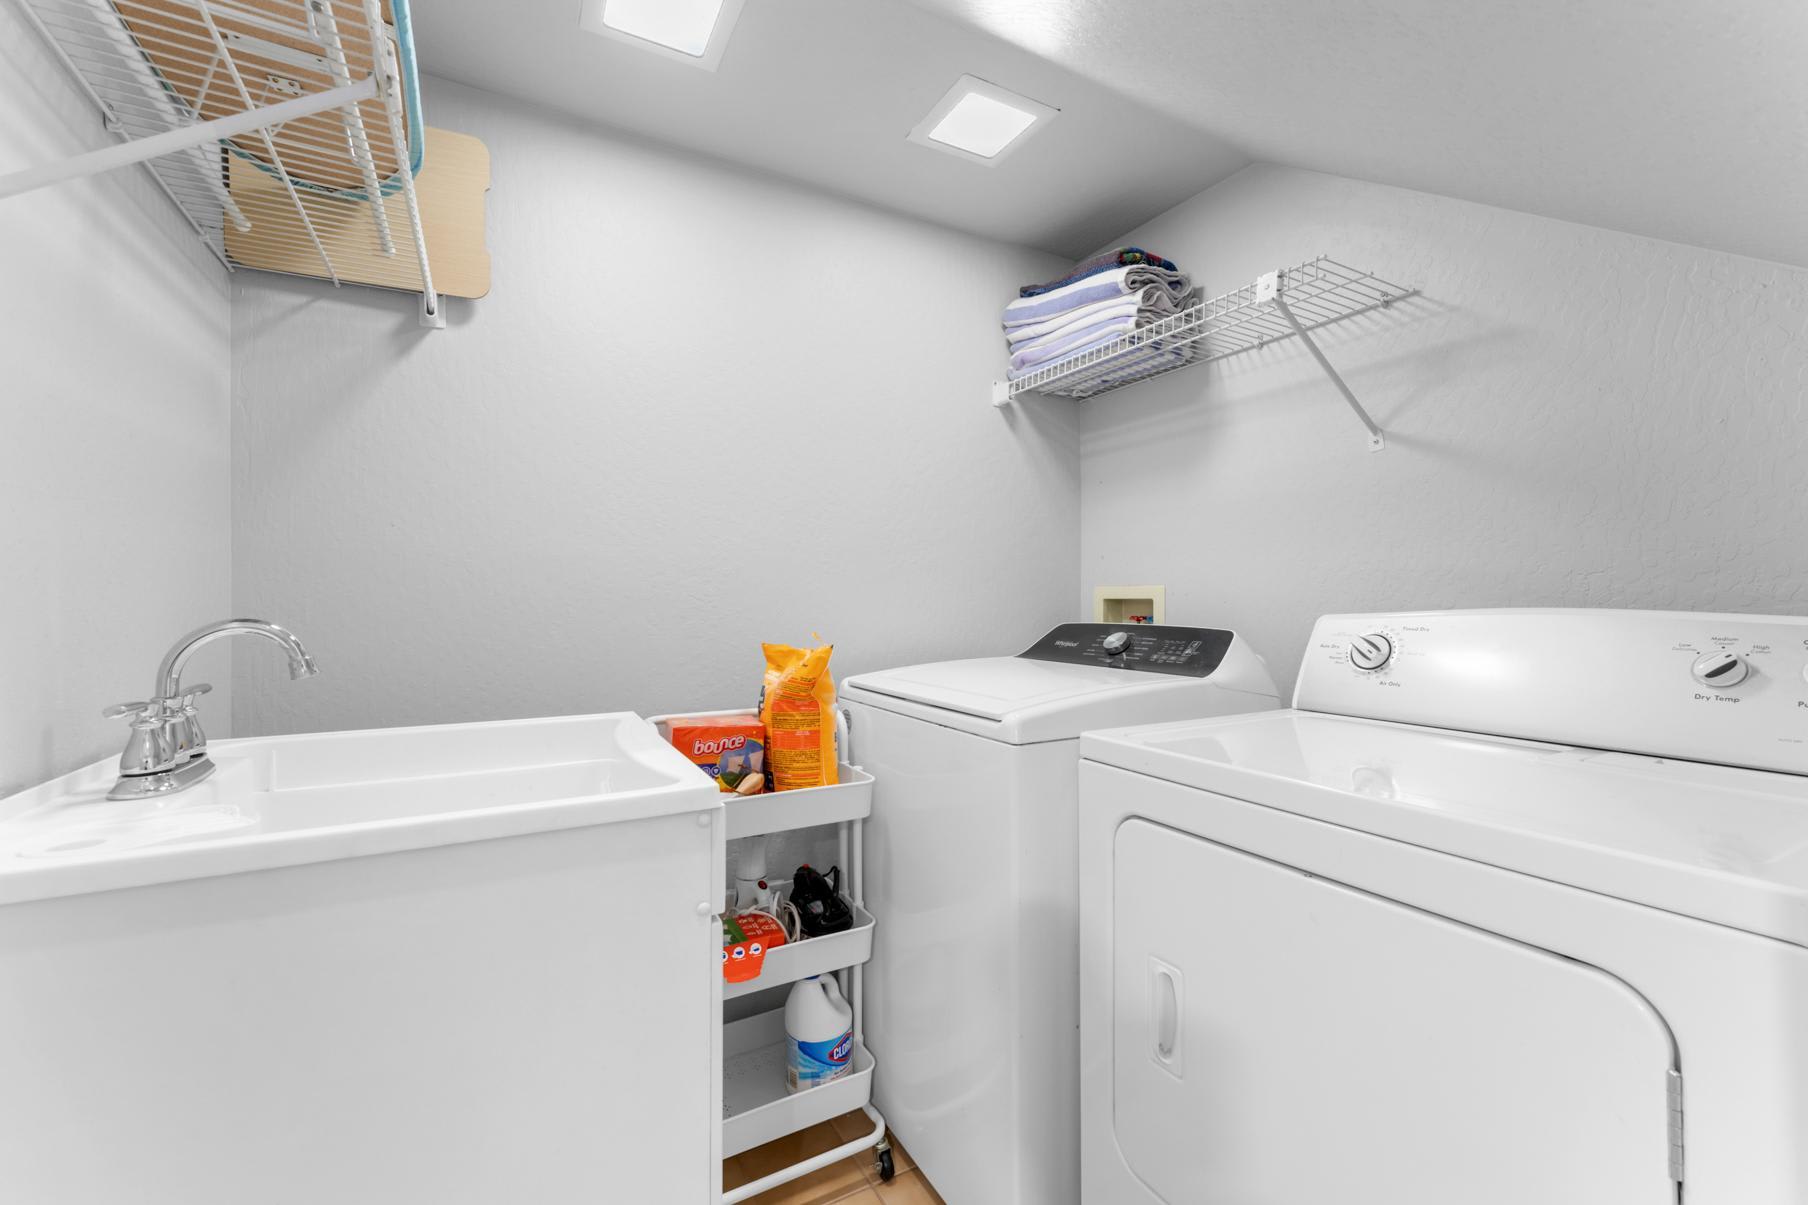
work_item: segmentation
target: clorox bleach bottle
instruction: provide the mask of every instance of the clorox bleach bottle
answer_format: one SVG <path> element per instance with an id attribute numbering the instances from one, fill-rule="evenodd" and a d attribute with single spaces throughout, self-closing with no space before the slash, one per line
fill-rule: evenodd
<path id="1" fill-rule="evenodd" d="M 833 976 L 824 975 L 798 981 L 789 994 L 785 1010 L 785 1026 L 787 1034 L 787 1090 L 793 1094 L 832 1081 L 850 1072 L 853 1041 L 851 1006 L 845 1001 Z"/>

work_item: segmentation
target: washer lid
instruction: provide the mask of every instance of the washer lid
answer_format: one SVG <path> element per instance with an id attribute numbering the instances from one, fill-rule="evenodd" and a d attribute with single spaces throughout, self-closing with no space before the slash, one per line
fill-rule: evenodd
<path id="1" fill-rule="evenodd" d="M 1017 656 L 941 662 L 860 675 L 845 682 L 847 687 L 996 721 L 1027 709 L 1058 706 L 1076 700 L 1147 684 L 1147 678 L 1130 671 L 1029 660 Z"/>
<path id="2" fill-rule="evenodd" d="M 1082 738 L 1081 757 L 1318 820 L 1808 946 L 1808 777 L 1504 738 L 1286 709 L 1255 715 L 1088 733 Z"/>
<path id="3" fill-rule="evenodd" d="M 1003 742 L 1025 744 L 1074 739 L 1088 729 L 1271 708 L 1277 702 L 1264 672 L 1206 678 L 1068 664 L 1017 657 L 997 657 L 934 663 L 857 675 L 841 683 L 841 698 Z"/>

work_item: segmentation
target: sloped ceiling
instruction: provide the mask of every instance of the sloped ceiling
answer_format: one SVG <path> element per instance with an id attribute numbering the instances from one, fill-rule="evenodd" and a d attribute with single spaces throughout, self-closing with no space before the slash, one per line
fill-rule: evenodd
<path id="1" fill-rule="evenodd" d="M 579 30 L 580 0 L 414 0 L 415 22 L 424 70 L 543 104 L 605 126 L 721 158 L 976 234 L 1078 257 L 1257 159 L 1283 163 L 1778 261 L 1808 266 L 1808 0 L 748 0 L 718 71 L 712 73 Z M 1063 110 L 1009 158 L 985 167 L 904 140 L 960 74 L 974 74 Z"/>
<path id="2" fill-rule="evenodd" d="M 552 107 L 590 122 L 726 160 L 978 235 L 1077 257 L 1248 164 L 1248 158 L 1214 135 L 964 22 L 897 0 L 748 0 L 715 73 L 580 30 L 581 0 L 414 0 L 412 12 L 422 70 Z M 994 165 L 977 164 L 905 139 L 961 74 L 972 74 L 1063 110 L 1018 149 Z"/>
<path id="3" fill-rule="evenodd" d="M 1539 214 L 1799 265 L 1808 265 L 1808 0 L 915 0 L 922 5 L 1004 39 L 1264 160 L 1423 190 Z"/>

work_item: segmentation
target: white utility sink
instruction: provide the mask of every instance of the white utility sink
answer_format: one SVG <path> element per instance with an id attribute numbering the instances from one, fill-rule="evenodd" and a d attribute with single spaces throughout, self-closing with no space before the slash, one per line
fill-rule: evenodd
<path id="1" fill-rule="evenodd" d="M 221 741 L 209 746 L 218 770 L 189 789 L 148 799 L 107 801 L 118 767 L 111 758 L 0 802 L 0 1159 L 6 1200 L 82 1205 L 396 1205 L 493 1205 L 501 1201 L 711 1201 L 720 1183 L 721 900 L 725 884 L 723 794 L 642 718 L 621 714 Z"/>
<path id="2" fill-rule="evenodd" d="M 0 904 L 11 902 L 633 819 L 720 806 L 720 795 L 644 721 L 628 713 L 218 741 L 209 747 L 218 771 L 185 791 L 146 800 L 108 801 L 118 768 L 112 758 L 0 801 Z"/>

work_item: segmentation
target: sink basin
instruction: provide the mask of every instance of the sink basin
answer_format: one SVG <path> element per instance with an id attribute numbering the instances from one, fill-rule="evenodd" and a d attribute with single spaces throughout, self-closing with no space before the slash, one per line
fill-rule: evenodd
<path id="1" fill-rule="evenodd" d="M 201 1205 L 431 1202 L 435 1205 L 493 1205 L 500 1201 L 708 1200 L 719 1179 L 721 932 L 726 796 L 637 715 L 621 714 L 221 741 L 210 748 L 219 769 L 196 787 L 155 800 L 109 801 L 111 758 L 0 802 L 0 1068 L 0 1156 L 6 1201 Z"/>
<path id="2" fill-rule="evenodd" d="M 719 793 L 645 721 L 630 712 L 571 717 L 227 740 L 209 746 L 218 771 L 196 787 L 159 799 L 108 802 L 117 766 L 112 758 L 0 801 L 0 904 L 671 814 L 721 807 Z"/>

